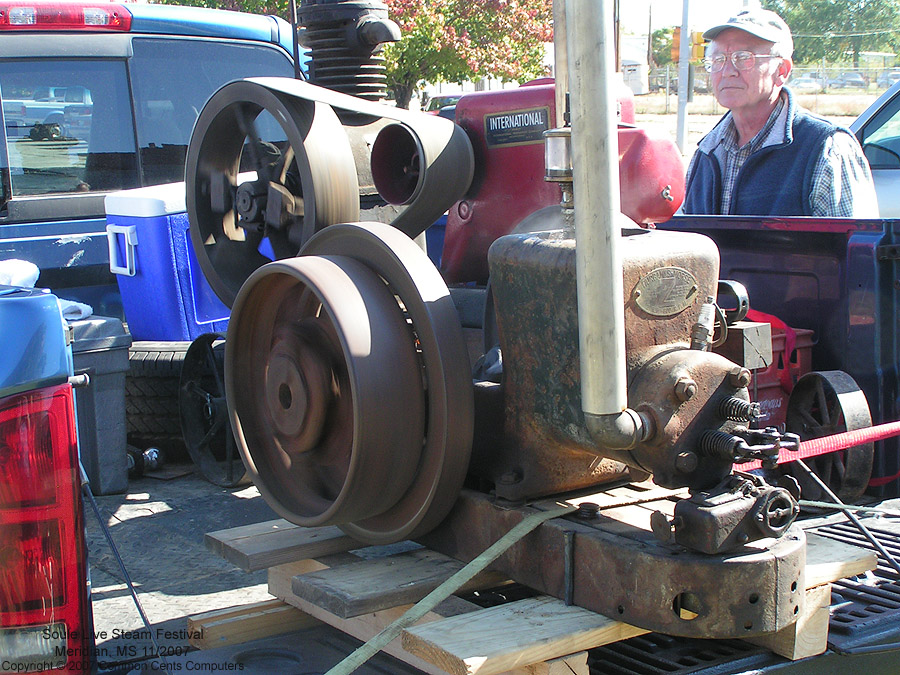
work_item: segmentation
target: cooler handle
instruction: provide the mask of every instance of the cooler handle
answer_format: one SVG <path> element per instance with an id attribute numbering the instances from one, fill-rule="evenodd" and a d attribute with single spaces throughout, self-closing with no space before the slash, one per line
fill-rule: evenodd
<path id="1" fill-rule="evenodd" d="M 135 276 L 136 271 L 135 262 L 135 251 L 137 243 L 136 225 L 126 225 L 106 224 L 109 253 L 109 269 L 114 274 L 130 276 Z M 122 235 L 125 246 L 125 264 L 121 264 L 118 257 L 119 249 L 117 242 L 118 235 Z"/>

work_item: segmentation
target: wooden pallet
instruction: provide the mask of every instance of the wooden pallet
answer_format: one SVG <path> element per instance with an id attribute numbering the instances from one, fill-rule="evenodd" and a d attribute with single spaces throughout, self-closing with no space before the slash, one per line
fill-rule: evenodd
<path id="1" fill-rule="evenodd" d="M 370 639 L 463 566 L 459 562 L 423 547 L 387 555 L 375 548 L 359 549 L 360 545 L 335 527 L 308 529 L 278 520 L 206 534 L 207 547 L 246 571 L 268 569 L 269 591 L 281 604 L 235 608 L 192 617 L 188 628 L 204 636 L 200 648 L 242 639 L 240 616 L 246 616 L 248 639 L 260 637 L 266 626 L 276 635 L 306 621 L 321 620 L 363 641 Z M 587 674 L 587 650 L 648 632 L 641 629 L 565 603 L 557 599 L 541 595 L 485 609 L 452 595 L 386 647 L 385 651 L 425 672 L 490 675 L 495 673 L 538 674 L 566 673 Z M 876 558 L 870 551 L 808 533 L 805 609 L 795 624 L 780 632 L 749 640 L 793 660 L 826 651 L 831 582 L 875 568 Z M 475 577 L 463 590 L 494 587 L 507 581 L 490 571 Z M 621 517 L 649 517 L 653 504 L 615 509 Z"/>

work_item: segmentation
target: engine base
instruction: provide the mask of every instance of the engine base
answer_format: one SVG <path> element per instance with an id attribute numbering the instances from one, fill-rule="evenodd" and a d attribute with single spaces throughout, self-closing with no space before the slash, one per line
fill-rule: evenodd
<path id="1" fill-rule="evenodd" d="M 676 544 L 657 541 L 650 529 L 650 517 L 655 509 L 673 509 L 672 492 L 644 483 L 571 499 L 572 503 L 592 502 L 601 505 L 600 513 L 586 517 L 575 515 L 546 522 L 515 545 L 491 566 L 518 582 L 559 599 L 570 598 L 573 604 L 637 626 L 675 636 L 717 638 L 740 638 L 775 632 L 792 624 L 803 610 L 806 537 L 796 524 L 781 539 L 762 539 L 720 556 L 692 552 Z M 486 494 L 464 489 L 449 517 L 435 530 L 419 540 L 428 547 L 466 562 L 474 558 L 530 513 L 552 507 L 556 502 L 538 502 L 530 506 L 510 508 Z M 602 510 L 607 505 L 643 501 L 659 494 L 659 499 L 644 506 L 632 505 Z"/>

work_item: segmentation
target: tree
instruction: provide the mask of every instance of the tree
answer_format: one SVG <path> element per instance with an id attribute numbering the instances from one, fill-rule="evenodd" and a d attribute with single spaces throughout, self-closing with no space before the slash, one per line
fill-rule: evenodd
<path id="1" fill-rule="evenodd" d="M 548 74 L 543 63 L 546 42 L 552 39 L 552 0 L 387 0 L 390 17 L 400 25 L 402 36 L 399 42 L 385 45 L 387 80 L 398 106 L 406 108 L 420 82 L 460 81 L 491 76 L 507 81 L 524 81 Z"/>
<path id="2" fill-rule="evenodd" d="M 897 28 L 900 18 L 900 0 L 806 0 L 802 3 L 789 0 L 762 0 L 762 6 L 776 12 L 785 19 L 792 31 L 795 47 L 794 60 L 800 63 L 810 63 L 826 58 L 833 61 L 842 61 L 851 56 L 854 67 L 859 67 L 859 54 L 864 51 L 896 51 L 900 46 L 900 33 Z"/>
<path id="3" fill-rule="evenodd" d="M 289 21 L 290 17 L 289 0 L 152 0 L 159 4 L 186 5 L 190 6 L 246 12 L 266 15 L 273 14 Z M 299 7 L 300 0 L 296 0 Z"/>
<path id="4" fill-rule="evenodd" d="M 651 36 L 651 48 L 653 60 L 656 65 L 660 66 L 672 63 L 671 52 L 674 30 L 673 26 L 654 30 Z"/>
<path id="5" fill-rule="evenodd" d="M 421 82 L 461 81 L 491 76 L 506 81 L 524 81 L 548 74 L 543 63 L 546 42 L 552 41 L 552 0 L 384 0 L 389 9 L 389 17 L 400 25 L 402 33 L 401 41 L 384 45 L 387 82 L 398 106 L 407 108 L 414 92 Z M 236 10 L 264 14 L 274 14 L 289 20 L 289 0 L 156 0 L 163 3 Z"/>

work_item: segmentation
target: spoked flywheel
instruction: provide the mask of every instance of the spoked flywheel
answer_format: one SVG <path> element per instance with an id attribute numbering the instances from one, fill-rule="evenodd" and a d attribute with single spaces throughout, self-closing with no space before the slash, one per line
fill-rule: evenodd
<path id="1" fill-rule="evenodd" d="M 192 243 L 204 275 L 220 299 L 230 307 L 241 285 L 254 270 L 272 260 L 292 257 L 315 232 L 332 223 L 356 221 L 359 216 L 359 192 L 356 168 L 348 137 L 332 108 L 324 103 L 295 98 L 250 81 L 237 81 L 223 87 L 210 98 L 197 120 L 188 150 L 186 166 L 186 193 Z"/>
<path id="2" fill-rule="evenodd" d="M 377 544 L 405 539 L 433 528 L 445 516 L 456 499 L 468 466 L 472 429 L 472 396 L 468 360 L 456 311 L 445 285 L 428 257 L 406 235 L 385 224 L 332 225 L 311 240 L 300 257 L 269 263 L 252 274 L 235 300 L 226 343 L 226 393 L 236 439 L 255 483 L 279 515 L 304 526 L 335 524 L 363 542 Z"/>
<path id="3" fill-rule="evenodd" d="M 851 376 L 841 371 L 810 372 L 800 378 L 791 393 L 786 413 L 786 430 L 800 435 L 801 440 L 806 440 L 871 426 L 871 416 L 865 396 Z M 867 443 L 844 450 L 825 454 L 808 461 L 809 468 L 842 500 L 851 501 L 862 495 L 868 484 L 873 469 L 874 443 Z M 793 469 L 789 463 L 786 468 L 800 483 L 803 498 L 813 500 L 827 500 L 820 487 L 801 470 Z"/>
<path id="4" fill-rule="evenodd" d="M 208 333 L 200 336 L 192 342 L 185 355 L 181 371 L 178 403 L 182 436 L 192 459 L 204 477 L 213 484 L 225 487 L 236 487 L 250 482 L 232 434 L 225 399 L 224 372 L 224 335 L 216 333 Z"/>

